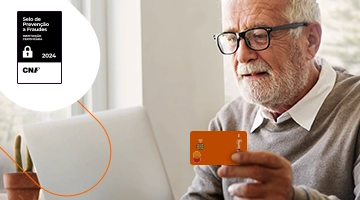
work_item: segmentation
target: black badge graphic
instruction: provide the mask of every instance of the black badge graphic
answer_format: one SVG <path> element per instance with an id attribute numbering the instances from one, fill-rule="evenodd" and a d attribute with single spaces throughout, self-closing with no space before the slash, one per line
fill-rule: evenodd
<path id="1" fill-rule="evenodd" d="M 17 84 L 62 84 L 62 11 L 18 11 L 17 16 L 17 59 L 18 63 L 17 70 Z"/>

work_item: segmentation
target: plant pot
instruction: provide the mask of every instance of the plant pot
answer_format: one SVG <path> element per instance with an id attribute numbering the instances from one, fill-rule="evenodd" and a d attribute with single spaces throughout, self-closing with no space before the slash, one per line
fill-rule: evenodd
<path id="1" fill-rule="evenodd" d="M 14 173 L 8 173 L 3 175 L 4 181 L 4 186 L 7 191 L 8 200 L 38 200 L 39 196 L 40 189 L 25 173 L 21 172 L 18 172 Z M 37 174 L 32 172 L 28 172 L 28 175 L 35 181 L 39 184 L 38 177 L 37 179 Z"/>

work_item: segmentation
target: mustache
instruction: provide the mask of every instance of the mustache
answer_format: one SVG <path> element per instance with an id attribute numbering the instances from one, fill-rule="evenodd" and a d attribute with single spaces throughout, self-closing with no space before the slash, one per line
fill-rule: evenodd
<path id="1" fill-rule="evenodd" d="M 271 74 L 271 72 L 272 68 L 265 62 L 252 62 L 254 63 L 240 64 L 237 67 L 237 68 L 236 72 L 239 77 L 246 75 L 257 73 L 267 73 Z"/>

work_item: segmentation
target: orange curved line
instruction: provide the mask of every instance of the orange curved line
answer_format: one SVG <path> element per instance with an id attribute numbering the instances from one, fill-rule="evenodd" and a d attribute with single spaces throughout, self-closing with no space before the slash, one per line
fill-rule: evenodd
<path id="1" fill-rule="evenodd" d="M 95 188 L 103 179 L 107 173 L 111 163 L 112 157 L 112 147 L 109 135 L 102 123 L 79 101 L 77 101 L 99 124 L 103 129 L 106 134 L 108 140 L 110 151 L 110 155 L 106 169 L 101 178 L 91 187 L 79 193 L 73 194 L 61 194 L 49 191 L 41 186 L 34 180 L 28 174 L 5 150 L 1 147 L 0 148 L 21 170 L 40 188 L 46 192 L 53 195 L 58 196 L 69 197 L 74 196 L 78 196 L 86 193 Z"/>

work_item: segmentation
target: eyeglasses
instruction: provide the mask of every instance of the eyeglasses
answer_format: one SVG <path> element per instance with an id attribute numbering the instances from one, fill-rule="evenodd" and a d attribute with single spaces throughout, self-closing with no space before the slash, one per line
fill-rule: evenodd
<path id="1" fill-rule="evenodd" d="M 260 51 L 264 50 L 268 48 L 270 44 L 270 33 L 273 31 L 285 29 L 293 29 L 297 28 L 301 26 L 307 26 L 309 23 L 294 23 L 280 26 L 272 27 L 262 27 L 252 28 L 245 31 L 239 33 L 235 32 L 223 32 L 217 35 L 212 36 L 216 40 L 218 47 L 222 54 L 226 55 L 230 55 L 236 52 L 239 47 L 240 39 L 243 38 L 248 48 L 255 51 Z"/>

